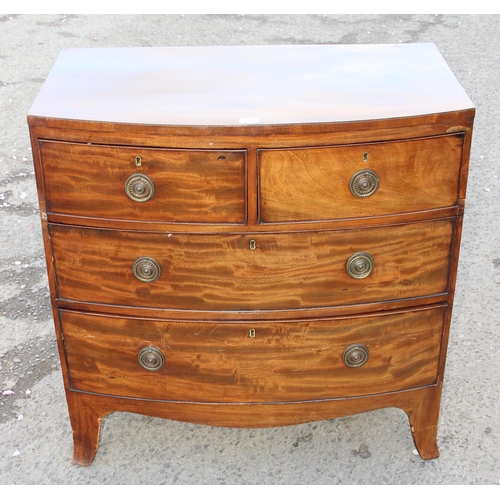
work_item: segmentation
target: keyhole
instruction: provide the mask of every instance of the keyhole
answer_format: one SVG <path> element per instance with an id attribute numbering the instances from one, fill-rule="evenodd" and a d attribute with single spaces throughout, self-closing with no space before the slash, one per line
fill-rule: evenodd
<path id="1" fill-rule="evenodd" d="M 363 162 L 367 162 L 368 160 L 368 152 L 364 152 L 363 155 Z"/>
<path id="2" fill-rule="evenodd" d="M 135 159 L 135 165 L 137 166 L 141 166 L 142 164 L 142 160 L 141 156 L 136 156 Z"/>
<path id="3" fill-rule="evenodd" d="M 249 244 L 249 248 L 252 250 L 255 250 L 256 248 L 256 241 L 254 240 L 250 240 Z"/>

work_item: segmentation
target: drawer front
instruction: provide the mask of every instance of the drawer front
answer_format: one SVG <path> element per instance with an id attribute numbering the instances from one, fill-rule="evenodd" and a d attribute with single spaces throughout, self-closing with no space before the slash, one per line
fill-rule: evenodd
<path id="1" fill-rule="evenodd" d="M 260 196 L 260 218 L 266 223 L 324 220 L 383 215 L 418 211 L 451 206 L 457 204 L 463 141 L 462 136 L 446 136 L 427 139 L 324 148 L 269 150 L 259 150 Z"/>
<path id="2" fill-rule="evenodd" d="M 429 385 L 436 382 L 443 326 L 445 306 L 408 312 L 393 313 L 318 321 L 246 323 L 200 323 L 155 321 L 83 314 L 66 311 L 61 312 L 62 326 L 71 389 L 120 396 L 174 401 L 225 402 L 305 401 L 315 399 L 340 398 L 384 393 Z M 347 366 L 343 360 L 344 354 L 351 346 L 360 344 L 367 352 L 368 360 L 359 367 Z M 144 368 L 138 359 L 142 349 L 156 348 L 156 362 L 163 357 L 163 365 L 154 371 Z M 255 336 L 248 335 L 251 328 Z"/>
<path id="3" fill-rule="evenodd" d="M 124 220 L 200 223 L 244 223 L 246 219 L 246 201 L 245 197 L 246 175 L 246 153 L 242 151 L 216 151 L 149 149 L 73 144 L 39 141 L 48 211 L 52 213 L 89 217 Z M 144 201 L 151 192 L 153 198 Z M 126 195 L 126 185 L 131 196 Z"/>
<path id="4" fill-rule="evenodd" d="M 446 293 L 448 284 L 449 257 L 454 225 L 453 218 L 409 224 L 351 230 L 293 233 L 271 233 L 251 235 L 217 234 L 166 234 L 92 229 L 52 225 L 50 230 L 56 268 L 58 296 L 63 299 L 133 306 L 191 310 L 259 310 L 311 308 L 384 301 Z M 350 258 L 361 253 L 368 254 L 373 260 L 372 273 L 363 279 L 353 278 L 347 272 L 346 265 Z M 150 277 L 158 277 L 154 282 L 142 282 L 133 272 L 144 278 L 141 269 Z M 155 260 L 144 263 L 145 257 Z"/>

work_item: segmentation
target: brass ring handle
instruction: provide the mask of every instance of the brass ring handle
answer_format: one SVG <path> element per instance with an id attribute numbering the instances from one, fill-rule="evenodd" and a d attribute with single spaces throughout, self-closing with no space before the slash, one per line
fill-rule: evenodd
<path id="1" fill-rule="evenodd" d="M 150 257 L 139 257 L 134 263 L 132 267 L 133 272 L 135 277 L 141 281 L 146 282 L 153 282 L 157 280 L 161 275 L 161 267 L 156 260 Z"/>
<path id="2" fill-rule="evenodd" d="M 354 344 L 347 347 L 344 351 L 342 358 L 344 364 L 348 367 L 352 368 L 356 368 L 361 366 L 365 364 L 368 360 L 370 355 L 369 350 L 365 345 L 361 344 Z"/>
<path id="3" fill-rule="evenodd" d="M 153 347 L 147 347 L 140 350 L 138 357 L 138 361 L 141 366 L 147 370 L 152 371 L 156 371 L 162 368 L 164 364 L 165 360 L 163 353 L 157 348 Z"/>
<path id="4" fill-rule="evenodd" d="M 150 200 L 154 196 L 155 190 L 153 182 L 149 177 L 143 174 L 133 174 L 126 180 L 125 185 L 125 192 L 128 197 L 132 200 L 138 202 L 145 202 Z"/>
<path id="5" fill-rule="evenodd" d="M 355 196 L 359 198 L 365 198 L 370 196 L 374 194 L 377 190 L 379 186 L 379 179 L 377 175 L 374 171 L 368 169 L 364 169 L 357 172 L 353 175 L 350 181 L 350 187 L 351 193 Z"/>
<path id="6" fill-rule="evenodd" d="M 370 275 L 374 268 L 375 264 L 373 257 L 369 254 L 365 252 L 357 252 L 351 256 L 348 260 L 346 264 L 346 270 L 350 277 L 357 279 L 361 279 L 365 278 Z"/>

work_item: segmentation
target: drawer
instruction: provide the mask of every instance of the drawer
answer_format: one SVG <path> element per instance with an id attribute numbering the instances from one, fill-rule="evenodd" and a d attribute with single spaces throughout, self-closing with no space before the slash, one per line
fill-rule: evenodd
<path id="1" fill-rule="evenodd" d="M 39 141 L 48 212 L 76 216 L 123 220 L 199 223 L 246 223 L 246 155 L 245 151 L 181 150 L 101 146 L 43 141 Z M 152 198 L 144 202 L 151 192 Z"/>
<path id="2" fill-rule="evenodd" d="M 463 136 L 452 135 L 418 140 L 366 144 L 351 146 L 294 149 L 259 150 L 260 200 L 260 219 L 265 223 L 324 220 L 384 215 L 433 209 L 452 206 L 457 204 L 463 143 Z"/>
<path id="3" fill-rule="evenodd" d="M 448 285 L 449 257 L 455 219 L 439 219 L 426 222 L 350 230 L 315 232 L 244 234 L 173 234 L 81 228 L 61 225 L 50 225 L 50 234 L 55 260 L 57 291 L 60 299 L 132 306 L 187 310 L 268 310 L 314 308 L 392 300 L 446 293 Z M 372 272 L 364 278 L 349 276 L 346 265 L 353 260 L 351 269 Z"/>
<path id="4" fill-rule="evenodd" d="M 445 306 L 403 312 L 313 321 L 246 323 L 217 323 L 173 322 L 94 315 L 61 311 L 61 321 L 71 389 L 118 396 L 163 400 L 203 402 L 240 402 L 303 401 L 316 399 L 341 398 L 384 393 L 436 384 L 442 336 Z M 348 366 L 343 362 L 345 352 L 349 362 L 368 360 L 360 366 Z M 142 350 L 148 370 L 138 362 Z M 142 349 L 155 348 L 149 356 Z M 348 357 L 354 350 L 358 355 Z"/>

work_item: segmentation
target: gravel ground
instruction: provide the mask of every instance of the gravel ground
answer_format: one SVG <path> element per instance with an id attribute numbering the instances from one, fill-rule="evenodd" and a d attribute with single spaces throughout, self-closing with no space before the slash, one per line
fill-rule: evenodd
<path id="1" fill-rule="evenodd" d="M 311 485 L 366 484 L 496 485 L 500 483 L 500 358 L 497 354 L 500 319 L 500 231 L 497 218 L 500 211 L 499 74 L 500 69 L 499 16 L 417 15 L 302 15 L 183 15 L 0 15 L 0 342 L 0 484 L 58 485 L 75 484 L 307 484 Z M 72 439 L 58 358 L 56 353 L 26 115 L 62 47 L 202 45 L 393 43 L 434 42 L 478 109 L 471 158 L 468 196 L 454 314 L 438 437 L 441 457 L 425 463 L 415 454 L 405 413 L 393 408 L 338 419 L 282 428 L 258 430 L 213 428 L 115 412 L 104 419 L 98 456 L 88 468 L 71 465 Z"/>

